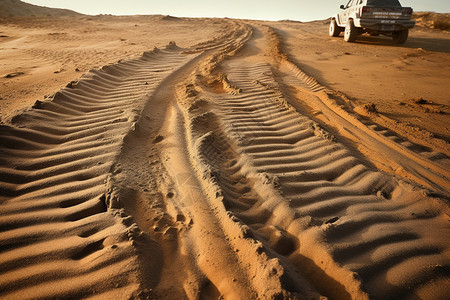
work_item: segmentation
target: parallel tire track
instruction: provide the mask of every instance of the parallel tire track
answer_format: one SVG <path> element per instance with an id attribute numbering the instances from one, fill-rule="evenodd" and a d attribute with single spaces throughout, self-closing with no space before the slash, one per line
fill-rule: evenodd
<path id="1" fill-rule="evenodd" d="M 307 105 L 323 115 L 331 126 L 343 131 L 346 136 L 370 149 L 371 157 L 380 166 L 384 169 L 436 191 L 447 197 L 450 184 L 450 173 L 448 169 L 448 157 L 444 153 L 448 153 L 446 148 L 442 153 L 430 151 L 416 144 L 403 140 L 394 133 L 368 120 L 363 120 L 356 116 L 353 109 L 346 110 L 338 103 L 332 99 L 335 92 L 327 89 L 321 85 L 312 77 L 304 73 L 283 51 L 283 46 L 278 35 L 272 27 L 265 27 L 264 29 L 271 42 L 271 48 L 275 55 L 278 65 L 277 71 L 279 79 L 287 87 L 310 95 Z M 443 149 L 441 144 L 438 149 Z"/>
<path id="2" fill-rule="evenodd" d="M 283 88 L 299 81 L 277 83 L 282 66 L 270 53 L 274 36 L 236 21 L 229 21 L 230 30 L 221 37 L 187 50 L 170 45 L 164 50 L 154 50 L 137 59 L 108 66 L 91 72 L 80 81 L 71 83 L 50 101 L 38 102 L 30 109 L 12 118 L 9 126 L 0 126 L 0 298 L 76 298 L 99 296 L 104 298 L 159 297 L 199 298 L 244 295 L 248 298 L 320 298 L 320 294 L 335 298 L 367 298 L 394 299 L 411 297 L 436 298 L 448 291 L 450 252 L 445 237 L 449 235 L 448 207 L 417 187 L 375 170 L 309 118 L 295 110 L 286 99 Z M 323 87 L 292 64 L 288 71 L 313 93 L 323 92 Z M 278 43 L 275 56 L 283 56 Z"/>
<path id="3" fill-rule="evenodd" d="M 329 135 L 308 118 L 295 111 L 284 99 L 272 74 L 270 65 L 263 63 L 250 65 L 242 59 L 236 58 L 227 63 L 227 76 L 231 84 L 241 89 L 239 95 L 208 94 L 210 103 L 214 103 L 213 111 L 222 122 L 221 129 L 214 129 L 214 133 L 203 152 L 207 156 L 203 159 L 217 174 L 217 183 L 223 192 L 225 207 L 244 224 L 250 226 L 255 237 L 263 242 L 268 252 L 274 251 L 287 268 L 293 265 L 307 273 L 317 289 L 328 296 L 340 296 L 365 297 L 358 288 L 374 297 L 395 299 L 420 295 L 424 297 L 440 282 L 440 290 L 444 289 L 450 263 L 448 257 L 449 250 L 448 243 L 441 237 L 449 234 L 449 229 L 442 213 L 447 208 L 437 203 L 433 211 L 427 210 L 429 200 L 419 191 L 380 172 L 376 172 L 367 167 L 344 146 L 329 139 Z M 324 286 L 320 269 L 324 270 L 331 283 L 328 289 Z"/>

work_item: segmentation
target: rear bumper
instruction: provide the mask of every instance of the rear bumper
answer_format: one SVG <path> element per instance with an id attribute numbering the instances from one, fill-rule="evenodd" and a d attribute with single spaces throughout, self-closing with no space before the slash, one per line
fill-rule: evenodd
<path id="1" fill-rule="evenodd" d="M 376 19 L 356 19 L 354 23 L 356 27 L 360 27 L 364 29 L 375 31 L 383 31 L 388 32 L 404 30 L 413 28 L 415 24 L 415 20 L 411 20 L 383 19 L 384 20 Z"/>

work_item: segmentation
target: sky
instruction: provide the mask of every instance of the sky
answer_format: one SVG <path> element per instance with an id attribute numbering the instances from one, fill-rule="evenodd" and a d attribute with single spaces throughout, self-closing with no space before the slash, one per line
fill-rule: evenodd
<path id="1" fill-rule="evenodd" d="M 95 15 L 99 14 L 130 15 L 140 14 L 144 15 L 159 14 L 181 17 L 224 17 L 246 19 L 273 20 L 283 20 L 288 19 L 302 21 L 306 21 L 326 19 L 338 11 L 340 4 L 344 4 L 349 0 L 222 0 L 218 1 L 210 0 L 99 0 L 26 0 L 23 2 L 49 7 L 70 9 L 84 14 Z M 399 0 L 403 6 L 411 6 L 416 11 L 432 11 L 444 13 L 450 13 L 450 0 Z"/>

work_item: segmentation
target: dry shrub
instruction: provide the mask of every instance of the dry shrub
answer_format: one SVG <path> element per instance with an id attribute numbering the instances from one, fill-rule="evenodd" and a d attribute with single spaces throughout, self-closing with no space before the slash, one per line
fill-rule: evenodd
<path id="1" fill-rule="evenodd" d="M 368 103 L 370 104 L 365 104 L 363 107 L 364 110 L 368 113 L 377 113 L 378 111 L 378 110 L 375 104 L 373 103 Z"/>
<path id="2" fill-rule="evenodd" d="M 419 26 L 426 27 L 434 29 L 443 30 L 450 30 L 450 14 L 448 13 L 421 12 L 414 12 L 412 18 L 416 20 L 416 24 Z"/>
<path id="3" fill-rule="evenodd" d="M 439 20 L 435 20 L 433 23 L 433 28 L 435 29 L 446 30 L 450 30 L 450 20 L 446 19 L 441 19 Z"/>

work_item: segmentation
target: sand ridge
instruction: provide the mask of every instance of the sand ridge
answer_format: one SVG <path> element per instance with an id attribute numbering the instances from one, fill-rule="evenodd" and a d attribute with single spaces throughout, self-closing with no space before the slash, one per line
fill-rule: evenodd
<path id="1" fill-rule="evenodd" d="M 404 222 L 398 212 L 412 207 L 411 203 L 401 203 L 406 199 L 412 198 L 418 208 L 427 203 L 422 193 L 381 173 L 370 171 L 338 144 L 333 143 L 317 124 L 295 112 L 285 99 L 274 81 L 269 63 L 249 65 L 254 58 L 250 55 L 249 61 L 237 58 L 226 61 L 227 77 L 231 85 L 237 87 L 240 92 L 234 96 L 221 93 L 214 95 L 206 93 L 208 103 L 217 103 L 218 108 L 210 113 L 202 113 L 199 117 L 210 126 L 214 119 L 223 121 L 224 134 L 217 128 L 198 139 L 207 139 L 205 149 L 198 155 L 207 155 L 206 162 L 211 168 L 218 186 L 222 189 L 225 207 L 235 215 L 245 226 L 249 226 L 269 250 L 289 257 L 308 272 L 317 289 L 328 295 L 339 296 L 365 297 L 363 290 L 382 298 L 388 295 L 406 296 L 410 288 L 401 289 L 398 284 L 391 289 L 381 279 L 372 287 L 372 272 L 366 280 L 362 275 L 363 288 L 359 287 L 360 282 L 352 276 L 353 267 L 343 267 L 344 260 L 336 262 L 333 251 L 327 249 L 335 243 L 349 251 L 346 245 L 352 241 L 351 235 L 354 231 L 356 245 L 367 244 L 362 252 L 366 255 L 377 252 L 379 247 L 387 247 L 386 252 L 393 250 L 391 255 L 408 256 L 420 265 L 420 261 L 426 265 L 430 262 L 427 257 L 420 259 L 420 252 L 410 252 L 411 243 L 401 246 L 404 234 L 415 239 L 425 233 L 407 233 L 422 227 L 410 224 L 410 216 L 405 216 Z M 378 231 L 380 224 L 400 221 L 403 233 Z M 330 283 L 327 290 L 320 284 L 321 268 L 325 269 Z M 357 210 L 362 219 L 356 218 L 351 212 L 348 222 L 342 212 Z M 431 217 L 445 229 L 442 216 Z M 382 267 L 402 270 L 394 259 L 393 264 Z M 225 137 L 233 136 L 238 144 L 233 147 Z M 444 241 L 438 248 L 430 251 L 440 253 L 446 248 Z M 359 240 L 362 232 L 369 232 L 367 242 Z M 398 211 L 393 219 L 388 218 L 390 209 Z M 335 234 L 346 238 L 346 242 L 332 238 Z M 320 242 L 325 240 L 324 247 L 320 252 Z M 383 207 L 379 213 L 373 212 L 378 207 Z M 421 240 L 415 247 L 424 247 Z M 446 262 L 445 256 L 436 265 Z M 398 203 L 388 205 L 387 200 Z M 253 45 L 250 49 L 264 47 Z M 314 88 L 317 82 L 310 80 Z M 357 209 L 359 200 L 362 210 Z M 379 270 L 375 263 L 374 270 Z M 388 246 L 384 243 L 389 240 Z"/>
<path id="2" fill-rule="evenodd" d="M 338 127 L 341 134 L 357 141 L 363 141 L 362 145 L 367 148 L 366 152 L 379 167 L 414 180 L 423 185 L 439 190 L 443 193 L 448 193 L 448 183 L 450 176 L 447 157 L 440 152 L 424 151 L 413 144 L 404 142 L 388 130 L 358 116 L 358 110 L 345 110 L 333 97 L 337 93 L 331 90 L 327 90 L 312 77 L 307 75 L 285 55 L 282 55 L 281 44 L 277 42 L 273 48 L 280 63 L 280 79 L 290 85 L 295 85 L 299 91 L 297 95 L 302 96 L 310 91 L 315 96 L 309 97 L 309 105 L 314 109 L 324 115 L 328 124 L 332 123 L 334 127 Z M 276 32 L 269 26 L 267 34 L 277 41 Z M 441 148 L 445 154 L 447 147 Z"/>
<path id="3" fill-rule="evenodd" d="M 98 16 L 65 17 L 57 18 L 0 18 L 0 58 L 2 65 L 0 72 L 0 112 L 2 121 L 15 111 L 31 105 L 38 99 L 43 100 L 50 97 L 59 90 L 65 87 L 67 83 L 78 79 L 89 70 L 99 68 L 111 63 L 139 57 L 143 52 L 151 50 L 156 46 L 162 48 L 172 40 L 176 40 L 179 46 L 186 47 L 210 40 L 225 32 L 229 22 L 225 20 L 176 18 L 170 19 L 160 15 L 146 16 L 116 16 Z M 21 74 L 10 78 L 5 78 L 9 74 Z M 202 30 L 197 29 L 202 26 Z"/>
<path id="4" fill-rule="evenodd" d="M 80 16 L 81 14 L 71 10 L 65 9 L 58 9 L 45 7 L 34 5 L 17 0 L 3 0 L 0 4 L 0 18 L 11 17 L 46 17 L 73 16 Z"/>
<path id="5" fill-rule="evenodd" d="M 32 109 L 14 118 L 12 124 L 27 129 L 2 128 L 2 157 L 3 175 L 9 174 L 8 179 L 3 178 L 1 186 L 2 194 L 2 205 L 2 247 L 5 251 L 2 256 L 2 278 L 8 278 L 2 288 L 8 298 L 28 294 L 26 287 L 17 289 L 26 280 L 30 283 L 51 286 L 54 278 L 63 281 L 75 277 L 88 279 L 90 274 L 98 280 L 74 280 L 78 284 L 67 285 L 61 284 L 59 289 L 39 289 L 37 296 L 54 297 L 58 296 L 77 297 L 95 292 L 110 291 L 113 287 L 122 296 L 135 290 L 139 283 L 134 273 L 139 269 L 131 242 L 135 226 L 127 220 L 119 208 L 113 209 L 115 200 L 109 193 L 106 185 L 115 155 L 118 151 L 125 135 L 132 126 L 136 110 L 163 77 L 175 67 L 185 62 L 189 55 L 180 55 L 178 50 L 156 50 L 144 54 L 142 58 L 113 66 L 107 66 L 98 71 L 91 71 L 85 78 L 56 94 L 51 101 L 37 102 Z M 17 269 L 21 261 L 27 261 L 27 267 L 23 270 Z M 108 281 L 102 274 L 108 274 L 112 277 Z M 17 279 L 11 280 L 11 274 L 16 274 Z M 45 262 L 50 259 L 48 272 Z M 35 271 L 29 272 L 32 267 Z"/>
<path id="6" fill-rule="evenodd" d="M 302 299 L 435 298 L 448 293 L 449 246 L 444 237 L 449 235 L 447 197 L 449 182 L 446 154 L 429 154 L 378 129 L 374 121 L 337 104 L 338 94 L 307 74 L 291 57 L 280 37 L 280 30 L 259 21 L 223 20 L 224 32 L 190 47 L 181 47 L 173 42 L 130 60 L 125 60 L 90 71 L 78 81 L 73 81 L 53 96 L 7 118 L 0 128 L 0 296 L 7 298 L 60 297 L 230 299 Z M 367 150 L 355 149 L 347 139 L 358 141 Z M 310 114 L 303 102 L 321 113 Z"/>

